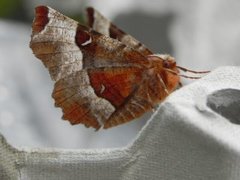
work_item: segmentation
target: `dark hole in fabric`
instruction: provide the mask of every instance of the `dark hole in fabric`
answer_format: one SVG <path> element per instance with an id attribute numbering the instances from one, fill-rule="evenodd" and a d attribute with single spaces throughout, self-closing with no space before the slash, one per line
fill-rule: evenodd
<path id="1" fill-rule="evenodd" d="M 214 111 L 218 113 L 229 120 L 231 122 L 236 124 L 240 124 L 240 90 L 234 89 L 225 89 L 217 91 L 207 96 L 207 106 L 211 108 Z"/>

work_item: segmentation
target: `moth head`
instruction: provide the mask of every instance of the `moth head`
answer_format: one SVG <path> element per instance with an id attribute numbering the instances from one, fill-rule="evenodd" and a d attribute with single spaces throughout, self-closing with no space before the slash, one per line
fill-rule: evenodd
<path id="1" fill-rule="evenodd" d="M 150 62 L 151 60 L 153 73 L 156 73 L 161 84 L 165 91 L 168 93 L 172 92 L 175 88 L 176 89 L 180 82 L 180 76 L 178 76 L 179 71 L 176 65 L 176 61 L 175 60 L 172 56 L 165 54 L 153 54 L 155 55 L 150 55 L 149 54 L 148 59 Z"/>
<path id="2" fill-rule="evenodd" d="M 155 55 L 150 55 L 148 56 L 148 60 L 152 61 L 155 66 L 156 62 L 160 68 L 170 73 L 171 73 L 176 76 L 192 79 L 198 79 L 202 77 L 194 76 L 190 76 L 182 74 L 179 73 L 180 69 L 182 71 L 191 73 L 196 74 L 205 74 L 211 72 L 209 71 L 196 71 L 185 68 L 177 65 L 175 60 L 176 59 L 171 56 L 167 54 L 153 54 Z"/>
<path id="3" fill-rule="evenodd" d="M 176 64 L 175 58 L 174 58 L 171 56 L 167 54 L 156 54 L 148 56 L 148 59 L 154 63 L 154 66 L 156 66 L 156 63 L 158 67 L 162 69 L 168 69 L 173 70 L 177 72 L 178 72 Z"/>
<path id="4" fill-rule="evenodd" d="M 169 55 L 163 55 L 165 56 L 161 59 L 163 59 L 162 64 L 163 68 L 168 69 L 176 69 L 176 62 L 174 58 Z"/>
<path id="5" fill-rule="evenodd" d="M 198 74 L 202 74 L 209 73 L 209 71 L 194 71 L 177 65 L 175 59 L 171 56 L 167 54 L 153 54 L 155 55 L 150 55 L 147 57 L 150 62 L 151 60 L 153 67 L 157 67 L 155 69 L 160 76 L 162 81 L 163 87 L 169 91 L 174 90 L 179 84 L 181 87 L 180 77 L 182 77 L 190 79 L 198 79 L 201 77 L 197 76 L 191 76 L 179 73 L 181 72 L 179 71 L 190 72 L 188 73 Z"/>

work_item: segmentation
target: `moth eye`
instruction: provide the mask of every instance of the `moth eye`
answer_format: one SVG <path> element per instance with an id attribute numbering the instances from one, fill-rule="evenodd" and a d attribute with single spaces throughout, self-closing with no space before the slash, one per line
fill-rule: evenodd
<path id="1" fill-rule="evenodd" d="M 170 65 L 169 61 L 165 60 L 163 62 L 163 67 L 168 68 L 170 68 Z"/>

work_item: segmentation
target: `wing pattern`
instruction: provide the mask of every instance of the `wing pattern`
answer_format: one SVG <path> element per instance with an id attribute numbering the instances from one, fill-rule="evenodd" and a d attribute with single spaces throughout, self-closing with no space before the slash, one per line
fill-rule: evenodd
<path id="1" fill-rule="evenodd" d="M 88 127 L 92 127 L 98 129 L 102 127 L 108 128 L 133 120 L 152 108 L 155 104 L 164 99 L 167 95 L 158 79 L 156 71 L 159 68 L 154 68 L 152 62 L 148 60 L 147 55 L 151 54 L 150 50 L 129 35 L 127 39 L 125 33 L 112 24 L 105 18 L 92 8 L 88 9 L 88 18 L 90 27 L 84 26 L 49 7 L 44 6 L 40 6 L 36 8 L 35 18 L 32 27 L 32 33 L 30 46 L 36 57 L 40 59 L 48 70 L 53 80 L 56 81 L 52 95 L 55 101 L 55 105 L 62 108 L 63 114 L 63 119 L 69 120 L 71 124 L 77 124 L 81 123 Z M 110 26 L 110 32 L 105 28 Z"/>
<path id="2" fill-rule="evenodd" d="M 133 37 L 117 27 L 117 26 L 112 23 L 106 18 L 102 15 L 96 10 L 90 7 L 91 8 L 87 8 L 87 18 L 89 27 L 93 28 L 96 31 L 100 33 L 110 37 L 118 40 L 129 47 L 130 47 L 136 50 L 142 54 L 147 55 L 153 54 L 148 48 Z"/>

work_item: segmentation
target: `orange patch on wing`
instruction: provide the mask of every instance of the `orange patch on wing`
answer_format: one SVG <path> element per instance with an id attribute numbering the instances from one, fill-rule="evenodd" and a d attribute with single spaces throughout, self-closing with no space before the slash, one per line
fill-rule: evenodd
<path id="1" fill-rule="evenodd" d="M 110 103 L 117 107 L 121 106 L 125 101 L 128 96 L 132 93 L 137 84 L 139 84 L 141 80 L 142 75 L 141 74 L 141 70 L 136 68 L 110 68 L 108 69 L 92 69 L 88 71 L 90 81 L 93 88 L 94 89 L 97 96 L 107 99 Z"/>
<path id="2" fill-rule="evenodd" d="M 87 108 L 89 107 L 83 108 L 84 107 L 73 103 L 69 109 L 64 114 L 63 119 L 68 120 L 69 120 L 72 125 L 81 123 L 88 127 L 95 127 L 93 128 L 98 129 L 100 128 L 100 124 L 93 118 L 89 109 Z"/>
<path id="3" fill-rule="evenodd" d="M 66 97 L 65 93 L 63 92 L 64 91 L 54 92 L 53 96 L 56 101 L 55 105 L 58 107 L 60 107 L 60 105 L 63 109 L 63 112 L 64 114 L 62 118 L 69 121 L 72 125 L 81 123 L 88 127 L 90 126 L 96 128 L 94 129 L 99 129 L 100 127 L 100 125 L 91 114 L 89 109 L 89 105 L 87 104 L 78 104 L 81 102 L 76 101 L 74 96 L 72 95 L 70 95 Z"/>

